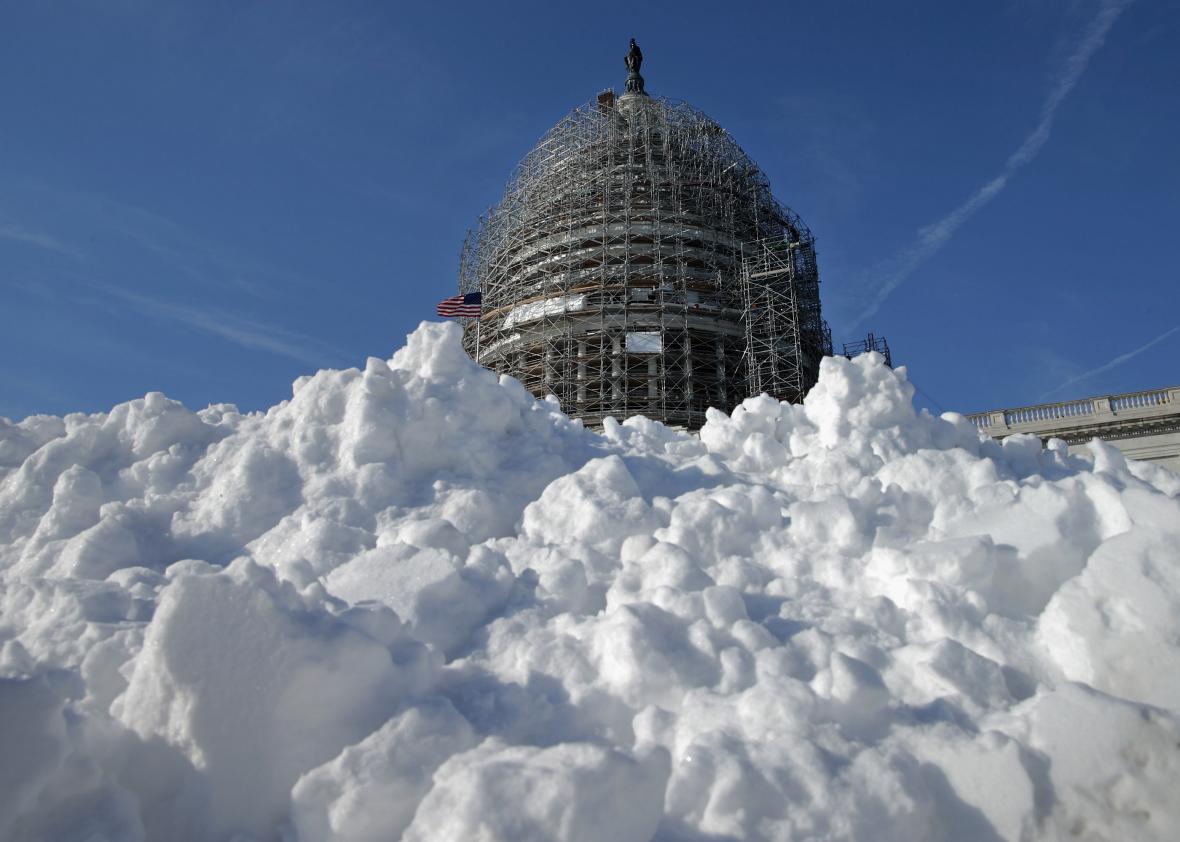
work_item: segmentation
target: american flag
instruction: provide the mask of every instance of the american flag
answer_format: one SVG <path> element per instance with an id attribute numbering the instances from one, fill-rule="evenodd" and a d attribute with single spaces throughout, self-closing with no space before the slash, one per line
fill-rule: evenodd
<path id="1" fill-rule="evenodd" d="M 437 305 L 437 315 L 444 317 L 480 317 L 482 307 L 482 296 L 480 291 L 471 293 L 462 294 L 445 299 Z"/>

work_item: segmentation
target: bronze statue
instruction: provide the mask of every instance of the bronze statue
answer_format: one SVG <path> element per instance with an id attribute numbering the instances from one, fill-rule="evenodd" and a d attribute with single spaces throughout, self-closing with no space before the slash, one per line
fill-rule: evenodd
<path id="1" fill-rule="evenodd" d="M 634 38 L 631 38 L 628 52 L 624 59 L 625 65 L 630 73 L 635 74 L 639 73 L 641 64 L 643 59 L 642 53 Z"/>
<path id="2" fill-rule="evenodd" d="M 645 94 L 644 81 L 639 72 L 643 58 L 642 53 L 633 37 L 630 41 L 629 50 L 624 60 L 629 73 L 625 86 L 626 93 L 634 93 Z"/>

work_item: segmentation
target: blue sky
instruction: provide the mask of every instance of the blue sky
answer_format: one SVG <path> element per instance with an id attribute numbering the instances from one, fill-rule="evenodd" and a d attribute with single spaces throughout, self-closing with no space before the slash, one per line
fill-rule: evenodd
<path id="1" fill-rule="evenodd" d="M 640 41 L 648 91 L 686 100 L 721 122 L 764 169 L 780 200 L 798 212 L 817 235 L 824 307 L 837 343 L 883 333 L 932 408 L 971 411 L 1180 383 L 1180 293 L 1175 246 L 1180 220 L 1180 5 L 1169 0 L 936 2 L 513 4 L 346 2 L 28 2 L 0 10 L 0 416 L 98 410 L 157 389 L 196 407 L 222 401 L 257 410 L 289 396 L 292 379 L 320 367 L 361 365 L 367 356 L 388 357 L 440 298 L 454 293 L 459 245 L 480 212 L 497 200 L 512 167 L 561 115 L 607 86 L 622 87 L 627 38 Z"/>

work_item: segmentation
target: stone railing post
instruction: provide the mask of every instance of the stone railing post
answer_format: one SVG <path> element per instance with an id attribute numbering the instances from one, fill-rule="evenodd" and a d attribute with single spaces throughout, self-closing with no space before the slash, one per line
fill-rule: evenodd
<path id="1" fill-rule="evenodd" d="M 1095 415 L 1106 415 L 1110 416 L 1115 414 L 1111 407 L 1109 397 L 1093 398 L 1093 410 Z"/>

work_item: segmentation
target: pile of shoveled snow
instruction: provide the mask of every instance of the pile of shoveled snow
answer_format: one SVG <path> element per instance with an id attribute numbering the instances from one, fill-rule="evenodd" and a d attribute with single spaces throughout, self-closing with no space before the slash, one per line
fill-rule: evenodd
<path id="1" fill-rule="evenodd" d="M 424 324 L 392 359 L 298 380 L 291 400 L 260 415 L 221 405 L 195 413 L 157 393 L 101 413 L 0 424 L 0 838 L 27 840 L 662 840 L 1180 839 L 1180 477 L 1095 442 L 1083 457 L 1027 437 L 985 442 L 963 418 L 914 413 L 909 383 L 874 356 L 824 360 L 820 381 L 801 407 L 752 398 L 730 417 L 715 411 L 698 438 L 637 418 L 593 433 L 464 357 L 454 325 Z"/>

